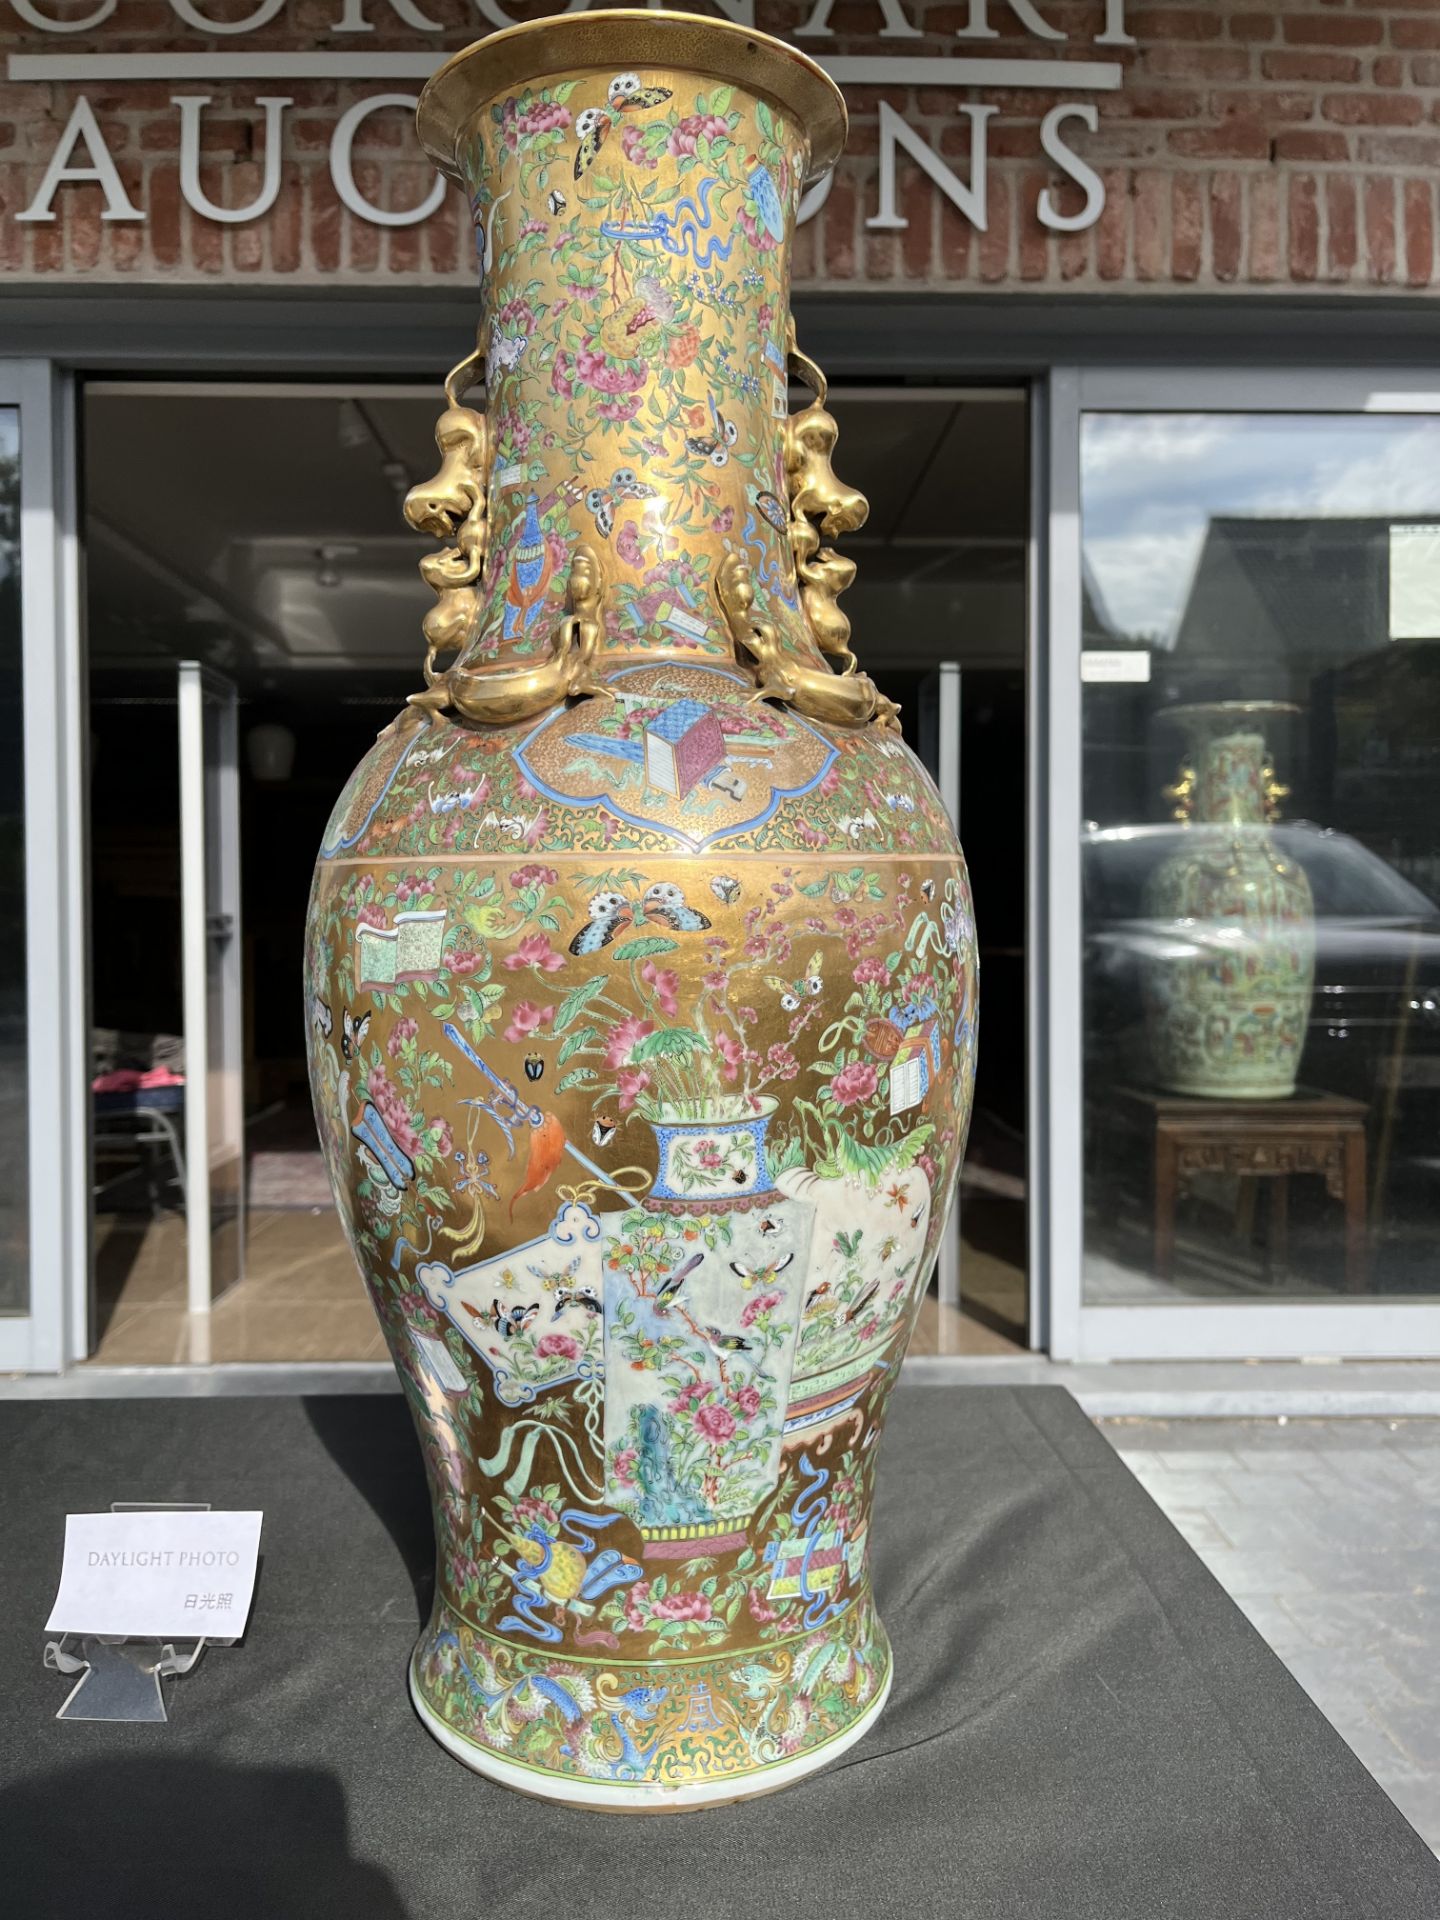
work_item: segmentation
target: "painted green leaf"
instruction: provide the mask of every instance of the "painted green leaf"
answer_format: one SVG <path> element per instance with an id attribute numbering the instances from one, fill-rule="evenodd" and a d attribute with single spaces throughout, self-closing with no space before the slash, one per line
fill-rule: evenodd
<path id="1" fill-rule="evenodd" d="M 562 1066 L 576 1053 L 598 1037 L 595 1028 L 589 1025 L 575 1029 L 567 1035 L 560 1048 L 557 1063 Z"/>
<path id="2" fill-rule="evenodd" d="M 684 1028 L 662 1029 L 645 1037 L 632 1048 L 631 1058 L 636 1064 L 656 1058 L 684 1058 L 703 1047 L 701 1036 L 692 1029 Z"/>
<path id="3" fill-rule="evenodd" d="M 678 942 L 663 936 L 645 936 L 624 943 L 615 949 L 614 958 L 626 962 L 637 961 L 678 950 Z"/>
<path id="4" fill-rule="evenodd" d="M 594 1068 L 582 1067 L 571 1071 L 558 1082 L 557 1091 L 564 1092 L 596 1081 L 598 1076 Z"/>
<path id="5" fill-rule="evenodd" d="M 561 1003 L 556 1014 L 553 1031 L 557 1034 L 564 1031 L 595 995 L 602 990 L 607 983 L 607 976 L 602 974 L 582 983 L 571 991 Z"/>

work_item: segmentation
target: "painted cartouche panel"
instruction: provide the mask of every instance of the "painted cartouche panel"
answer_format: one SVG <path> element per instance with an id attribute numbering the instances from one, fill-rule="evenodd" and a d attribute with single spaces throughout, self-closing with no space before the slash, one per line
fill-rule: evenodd
<path id="1" fill-rule="evenodd" d="M 410 523 L 454 544 L 420 563 L 438 599 L 425 621 L 427 687 L 364 756 L 326 826 L 307 925 L 308 1042 L 318 1126 L 343 1222 L 416 1417 L 435 1509 L 438 1597 L 410 1670 L 413 1697 L 433 1733 L 477 1771 L 577 1805 L 663 1810 L 738 1797 L 795 1779 L 857 1738 L 884 1702 L 891 1656 L 871 1598 L 868 1552 L 878 1439 L 957 1179 L 973 1092 L 977 967 L 968 879 L 947 814 L 883 695 L 857 667 L 837 600 L 855 569 L 824 542 L 861 524 L 866 503 L 834 477 L 823 374 L 797 350 L 786 306 L 788 239 L 809 156 L 792 95 L 839 140 L 839 96 L 817 68 L 751 32 L 682 15 L 550 18 L 481 46 L 474 99 L 461 89 L 454 130 L 482 250 L 488 413 L 460 404 L 467 362 L 448 381 L 439 473 L 407 497 Z M 558 51 L 600 31 L 631 50 L 616 69 L 565 71 Z M 487 47 L 512 60 L 526 35 L 539 63 L 534 81 L 499 93 L 485 85 Z M 637 57 L 641 35 L 705 56 L 697 72 Z M 775 98 L 736 84 L 761 60 Z M 787 416 L 788 373 L 816 397 Z"/>

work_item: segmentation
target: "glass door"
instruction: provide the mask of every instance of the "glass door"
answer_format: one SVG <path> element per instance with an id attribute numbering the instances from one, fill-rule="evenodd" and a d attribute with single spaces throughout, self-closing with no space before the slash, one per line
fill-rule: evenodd
<path id="1" fill-rule="evenodd" d="M 1017 1355 L 1031 1340 L 1028 1211 L 1031 1196 L 1027 1085 L 1029 1054 L 1026 873 L 1030 855 L 1027 740 L 1031 521 L 1029 392 L 1016 387 L 836 388 L 830 404 L 841 429 L 836 468 L 870 500 L 870 519 L 842 545 L 857 561 L 858 577 L 844 599 L 861 665 L 900 706 L 905 738 L 928 767 L 961 831 L 975 895 L 982 979 L 981 1037 L 969 1143 L 957 1197 L 909 1353 L 915 1358 Z"/>
<path id="2" fill-rule="evenodd" d="M 1069 832 L 1055 843 L 1072 914 L 1053 959 L 1074 1013 L 1079 1135 L 1070 1165 L 1078 1221 L 1055 1347 L 1083 1356 L 1410 1355 L 1440 1351 L 1440 1275 L 1432 1255 L 1440 1213 L 1440 397 L 1417 380 L 1083 377 L 1057 448 L 1056 497 L 1069 493 L 1076 515 L 1054 561 L 1052 680 L 1072 746 L 1060 763 Z M 1053 1079 L 1051 1101 L 1076 1098 Z"/>

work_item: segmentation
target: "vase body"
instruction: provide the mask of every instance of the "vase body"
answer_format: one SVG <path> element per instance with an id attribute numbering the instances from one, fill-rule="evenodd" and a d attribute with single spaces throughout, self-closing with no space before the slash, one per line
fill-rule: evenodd
<path id="1" fill-rule="evenodd" d="M 491 533 L 456 650 L 459 664 L 375 743 L 336 804 L 316 871 L 307 940 L 312 1088 L 337 1205 L 414 1413 L 429 1475 L 438 1545 L 436 1605 L 412 1661 L 411 1689 L 425 1723 L 467 1765 L 526 1791 L 592 1808 L 667 1812 L 769 1790 L 826 1763 L 870 1724 L 889 1687 L 890 1652 L 871 1597 L 867 1553 L 878 1434 L 951 1204 L 975 1071 L 976 955 L 965 865 L 934 786 L 892 726 L 836 723 L 762 691 L 715 583 L 738 544 L 752 564 L 757 640 L 837 681 L 816 638 L 798 570 L 785 418 L 788 237 L 810 160 L 806 127 L 734 80 L 760 37 L 679 16 L 626 16 L 616 60 L 552 64 L 606 18 L 591 14 L 528 29 L 549 63 L 497 97 L 479 83 L 455 150 L 480 233 L 491 468 L 476 494 Z M 558 660 L 556 633 L 580 602 L 573 555 L 586 542 L 587 690 L 540 706 L 525 663 Z M 532 710 L 512 720 L 484 715 L 520 685 Z M 578 120 L 604 148 L 577 181 Z"/>
<path id="2" fill-rule="evenodd" d="M 1218 703 L 1181 711 L 1191 743 L 1184 795 L 1189 819 L 1181 849 L 1157 866 L 1146 885 L 1145 914 L 1172 936 L 1156 941 L 1144 974 L 1146 1026 L 1153 1073 L 1159 1086 L 1185 1094 L 1216 1099 L 1281 1099 L 1293 1093 L 1307 1029 L 1314 979 L 1315 923 L 1310 885 L 1302 869 L 1281 852 L 1268 828 L 1270 772 L 1262 724 L 1271 709 L 1259 703 Z"/>

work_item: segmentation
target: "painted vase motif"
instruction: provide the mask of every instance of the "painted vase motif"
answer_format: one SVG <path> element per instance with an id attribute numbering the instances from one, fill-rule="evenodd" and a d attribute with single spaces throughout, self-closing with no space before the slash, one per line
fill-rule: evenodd
<path id="1" fill-rule="evenodd" d="M 1297 711 L 1279 703 L 1224 702 L 1170 710 L 1190 739 L 1187 764 L 1170 794 L 1187 825 L 1182 849 L 1157 866 L 1146 885 L 1145 916 L 1172 928 L 1176 937 L 1148 960 L 1145 971 L 1145 1024 L 1157 1084 L 1183 1094 L 1220 1099 L 1281 1099 L 1293 1092 L 1306 1034 L 1314 979 L 1315 923 L 1310 885 L 1303 870 L 1280 851 L 1268 827 L 1286 790 L 1276 785 L 1261 727 L 1267 718 Z"/>
<path id="2" fill-rule="evenodd" d="M 768 1791 L 827 1763 L 872 1723 L 890 1686 L 890 1650 L 872 1599 L 866 1547 L 881 1422 L 937 1249 L 964 1147 L 975 1070 L 976 956 L 967 873 L 936 791 L 852 653 L 838 598 L 855 568 L 825 542 L 862 522 L 866 503 L 834 477 L 823 376 L 796 348 L 788 311 L 788 253 L 799 196 L 844 144 L 844 109 L 831 81 L 794 50 L 726 23 L 658 13 L 552 17 L 493 37 L 443 68 L 421 100 L 421 137 L 470 197 L 483 276 L 479 348 L 448 382 L 439 474 L 409 496 L 407 518 L 449 543 L 421 569 L 438 598 L 426 622 L 426 685 L 360 764 L 331 816 L 312 893 L 306 966 L 315 1108 L 340 1213 L 412 1406 L 430 1475 L 438 1546 L 437 1597 L 410 1674 L 425 1724 L 465 1763 L 511 1786 L 586 1807 L 665 1811 Z M 483 365 L 487 411 L 462 399 Z M 816 397 L 789 414 L 792 375 Z"/>

